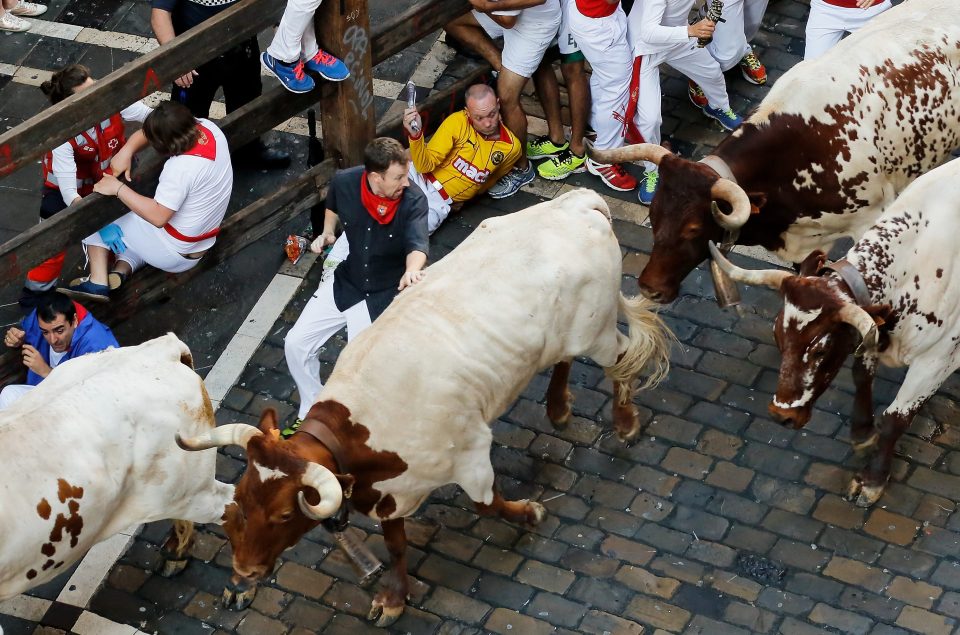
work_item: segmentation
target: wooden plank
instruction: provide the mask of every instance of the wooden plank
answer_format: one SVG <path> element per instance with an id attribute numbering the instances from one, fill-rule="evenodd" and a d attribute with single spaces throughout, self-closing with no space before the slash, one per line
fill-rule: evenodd
<path id="1" fill-rule="evenodd" d="M 116 111 L 157 90 L 167 90 L 171 81 L 194 67 L 198 60 L 209 60 L 274 24 L 282 13 L 284 3 L 265 0 L 243 0 L 234 6 L 177 37 L 171 42 L 129 63 L 98 81 L 96 85 L 42 111 L 27 121 L 0 136 L 0 176 L 4 176 L 41 156 L 46 151 L 53 148 Z"/>
<path id="2" fill-rule="evenodd" d="M 346 81 L 338 82 L 321 92 L 320 107 L 324 149 L 329 156 L 339 156 L 343 166 L 356 165 L 363 161 L 364 148 L 374 136 L 376 124 L 372 78 L 371 41 L 367 0 L 342 0 L 323 3 L 316 13 L 315 24 L 318 40 L 331 47 L 333 53 L 341 58 L 350 71 L 350 76 Z"/>

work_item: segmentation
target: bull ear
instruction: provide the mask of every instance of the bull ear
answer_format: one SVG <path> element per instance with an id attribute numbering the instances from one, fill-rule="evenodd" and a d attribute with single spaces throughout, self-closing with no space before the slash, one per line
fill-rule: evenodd
<path id="1" fill-rule="evenodd" d="M 801 276 L 816 276 L 826 261 L 826 254 L 819 250 L 815 250 L 804 259 L 800 266 L 800 270 L 799 272 Z"/>
<path id="2" fill-rule="evenodd" d="M 353 487 L 356 481 L 355 477 L 350 474 L 335 474 L 335 475 L 341 486 L 344 498 L 351 498 Z"/>
<path id="3" fill-rule="evenodd" d="M 878 327 L 884 326 L 889 319 L 892 313 L 892 306 L 888 304 L 875 304 L 863 308 L 874 320 Z"/>
<path id="4" fill-rule="evenodd" d="M 267 408 L 262 412 L 258 428 L 265 434 L 270 434 L 274 432 L 279 431 L 277 423 L 277 416 L 276 411 L 272 408 Z"/>

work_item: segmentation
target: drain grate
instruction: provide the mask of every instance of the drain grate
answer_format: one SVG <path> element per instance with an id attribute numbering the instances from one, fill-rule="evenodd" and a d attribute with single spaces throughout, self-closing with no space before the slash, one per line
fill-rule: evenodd
<path id="1" fill-rule="evenodd" d="M 786 568 L 765 557 L 754 554 L 739 554 L 736 563 L 737 572 L 741 575 L 759 582 L 765 585 L 779 586 L 783 581 L 786 574 Z"/>

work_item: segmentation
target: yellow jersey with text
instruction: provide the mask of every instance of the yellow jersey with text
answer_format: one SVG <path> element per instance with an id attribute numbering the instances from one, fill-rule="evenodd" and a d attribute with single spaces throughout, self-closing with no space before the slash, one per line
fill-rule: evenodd
<path id="1" fill-rule="evenodd" d="M 499 138 L 488 141 L 476 130 L 468 119 L 466 111 L 462 110 L 447 117 L 430 140 L 426 142 L 423 136 L 410 140 L 411 159 L 417 171 L 421 174 L 431 173 L 453 201 L 460 202 L 468 200 L 488 189 L 502 176 L 508 172 L 521 155 L 523 147 L 514 134 L 501 124 Z"/>

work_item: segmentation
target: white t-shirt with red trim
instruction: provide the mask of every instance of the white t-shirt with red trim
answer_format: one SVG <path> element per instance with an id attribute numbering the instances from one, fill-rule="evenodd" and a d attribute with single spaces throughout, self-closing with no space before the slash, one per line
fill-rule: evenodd
<path id="1" fill-rule="evenodd" d="M 199 236 L 220 226 L 228 207 L 233 183 L 232 165 L 227 140 L 219 128 L 208 119 L 198 119 L 199 124 L 211 133 L 216 148 L 214 159 L 188 155 L 178 155 L 170 158 L 165 162 L 154 198 L 156 202 L 175 212 L 168 223 L 185 236 Z M 215 239 L 211 238 L 198 242 L 187 242 L 168 236 L 179 252 L 187 254 L 211 247 Z"/>

